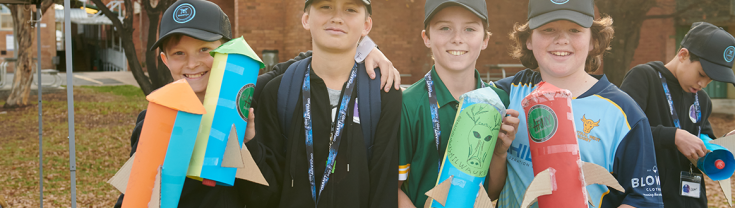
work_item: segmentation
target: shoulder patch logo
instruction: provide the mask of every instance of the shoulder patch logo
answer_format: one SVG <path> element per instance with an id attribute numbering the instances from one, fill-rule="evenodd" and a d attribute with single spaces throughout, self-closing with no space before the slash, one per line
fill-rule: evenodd
<path id="1" fill-rule="evenodd" d="M 568 0 L 551 0 L 552 3 L 559 5 L 565 4 L 566 3 L 570 1 Z"/>
<path id="2" fill-rule="evenodd" d="M 599 126 L 599 124 L 600 120 L 599 120 L 595 122 L 593 120 L 587 119 L 586 118 L 584 114 L 582 118 L 582 119 L 584 126 L 584 133 L 589 134 L 593 128 Z"/>
<path id="3" fill-rule="evenodd" d="M 730 46 L 726 48 L 723 55 L 726 62 L 732 62 L 735 57 L 735 48 L 734 46 Z"/>
<path id="4" fill-rule="evenodd" d="M 174 11 L 173 18 L 175 22 L 180 23 L 184 23 L 188 22 L 194 18 L 196 14 L 196 10 L 195 9 L 192 5 L 188 3 L 184 3 L 176 7 Z"/>

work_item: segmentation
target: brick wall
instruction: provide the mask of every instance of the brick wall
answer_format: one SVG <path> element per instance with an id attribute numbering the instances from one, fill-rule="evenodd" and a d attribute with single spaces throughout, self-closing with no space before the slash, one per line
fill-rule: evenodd
<path id="1" fill-rule="evenodd" d="M 279 50 L 279 62 L 286 61 L 301 52 L 311 49 L 311 38 L 308 31 L 304 30 L 301 24 L 301 17 L 303 13 L 303 0 L 211 0 L 221 7 L 230 18 L 234 37 L 243 36 L 261 58 L 263 50 Z M 420 33 L 423 28 L 424 0 L 373 0 L 373 28 L 370 35 L 402 74 L 411 74 L 411 77 L 404 77 L 402 82 L 410 84 L 420 79 L 433 64 L 429 49 L 424 46 Z M 500 0 L 487 3 L 490 22 L 489 30 L 492 34 L 487 49 L 480 54 L 476 67 L 482 73 L 488 71 L 487 64 L 519 64 L 520 62 L 510 57 L 509 53 L 510 41 L 508 35 L 516 22 L 526 22 L 527 1 L 509 0 Z M 642 27 L 640 43 L 631 66 L 655 60 L 669 60 L 675 55 L 675 24 L 672 18 L 646 20 Z M 140 14 L 136 15 L 134 39 L 139 58 L 143 63 L 147 31 L 147 18 L 143 9 Z M 659 0 L 662 6 L 653 8 L 648 14 L 666 14 L 675 11 L 675 0 Z M 138 20 L 142 16 L 142 35 L 139 39 Z M 521 69 L 509 68 L 507 72 L 512 74 Z M 498 73 L 497 69 L 491 73 Z"/>

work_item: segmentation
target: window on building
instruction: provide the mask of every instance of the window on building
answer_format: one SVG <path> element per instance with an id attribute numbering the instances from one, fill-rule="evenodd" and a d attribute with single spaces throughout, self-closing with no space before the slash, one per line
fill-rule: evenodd
<path id="1" fill-rule="evenodd" d="M 0 10 L 0 29 L 3 30 L 13 30 L 13 22 L 10 10 L 4 5 L 1 5 Z"/>

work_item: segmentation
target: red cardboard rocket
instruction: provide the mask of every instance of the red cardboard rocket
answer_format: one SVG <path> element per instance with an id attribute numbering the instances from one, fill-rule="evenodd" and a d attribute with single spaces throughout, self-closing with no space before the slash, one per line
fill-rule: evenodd
<path id="1" fill-rule="evenodd" d="M 571 92 L 556 87 L 548 83 L 541 82 L 534 91 L 525 98 L 521 103 L 527 116 L 530 149 L 533 160 L 533 167 L 535 177 L 527 189 L 521 207 L 529 207 L 537 198 L 539 207 L 544 208 L 558 207 L 573 208 L 588 208 L 587 202 L 592 203 L 588 198 L 585 186 L 591 184 L 600 184 L 609 186 L 624 193 L 624 190 L 613 176 L 604 168 L 596 164 L 583 162 L 580 157 L 579 148 L 574 122 L 571 100 Z"/>

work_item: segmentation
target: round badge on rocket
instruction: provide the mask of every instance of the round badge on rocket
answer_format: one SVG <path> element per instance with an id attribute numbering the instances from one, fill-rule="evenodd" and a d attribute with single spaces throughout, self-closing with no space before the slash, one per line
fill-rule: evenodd
<path id="1" fill-rule="evenodd" d="M 174 21 L 178 23 L 185 23 L 190 21 L 194 18 L 196 14 L 196 10 L 195 7 L 188 3 L 185 3 L 178 6 L 177 7 L 174 12 L 173 17 Z"/>
<path id="2" fill-rule="evenodd" d="M 529 134 L 534 142 L 541 143 L 546 141 L 553 137 L 557 130 L 558 126 L 558 119 L 555 112 L 548 106 L 539 104 L 534 106 L 530 108 L 528 118 L 534 118 L 526 120 L 528 121 Z"/>

